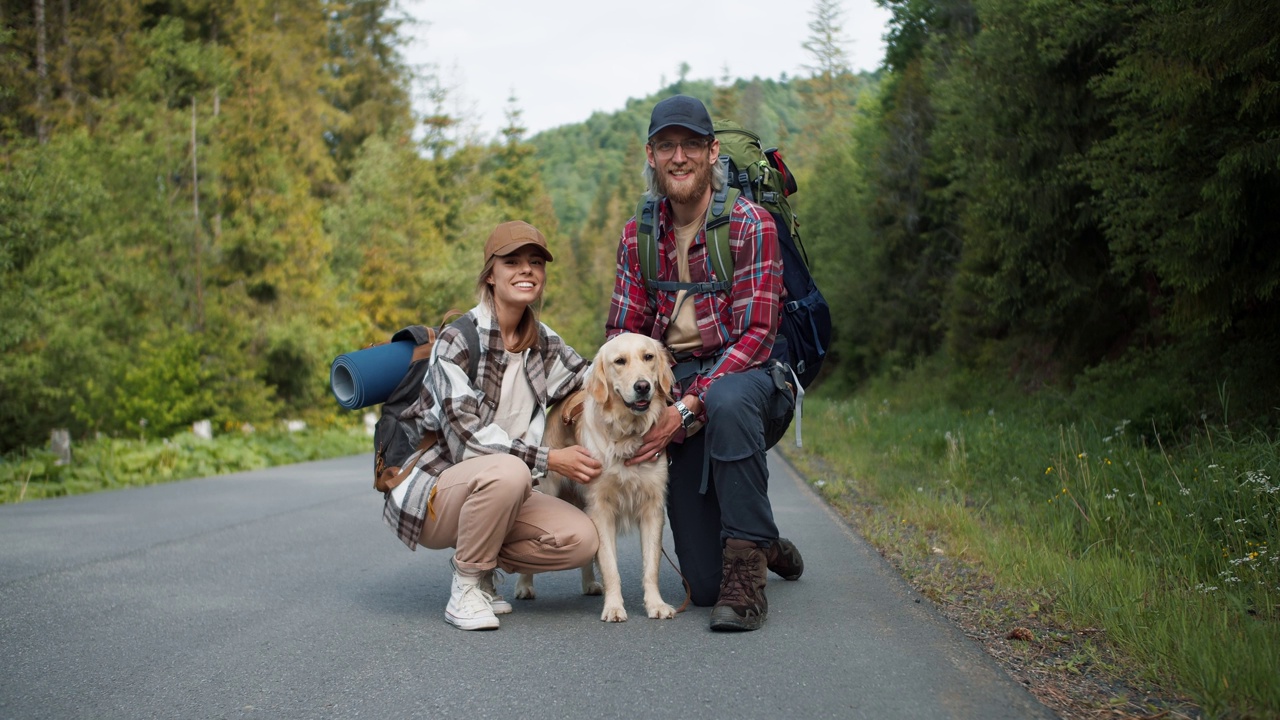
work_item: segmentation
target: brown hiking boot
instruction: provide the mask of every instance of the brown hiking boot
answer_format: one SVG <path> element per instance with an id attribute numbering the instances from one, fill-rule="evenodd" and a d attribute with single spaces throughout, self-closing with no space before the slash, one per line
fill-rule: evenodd
<path id="1" fill-rule="evenodd" d="M 786 538 L 776 538 L 766 552 L 768 570 L 780 576 L 785 580 L 792 581 L 799 579 L 804 569 L 804 561 L 795 545 Z"/>
<path id="2" fill-rule="evenodd" d="M 722 559 L 722 580 L 717 601 L 711 612 L 710 627 L 712 631 L 749 631 L 761 628 L 767 617 L 768 604 L 764 591 L 766 585 L 767 563 L 765 550 L 749 543 L 747 547 L 733 547 L 745 542 L 732 539 L 726 542 Z"/>

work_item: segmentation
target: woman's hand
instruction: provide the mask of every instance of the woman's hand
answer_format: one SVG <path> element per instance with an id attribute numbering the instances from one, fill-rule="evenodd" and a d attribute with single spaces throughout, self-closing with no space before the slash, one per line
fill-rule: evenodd
<path id="1" fill-rule="evenodd" d="M 597 460 L 582 446 L 574 445 L 566 448 L 550 450 L 548 456 L 548 469 L 580 484 L 588 484 L 602 473 L 602 464 Z"/>

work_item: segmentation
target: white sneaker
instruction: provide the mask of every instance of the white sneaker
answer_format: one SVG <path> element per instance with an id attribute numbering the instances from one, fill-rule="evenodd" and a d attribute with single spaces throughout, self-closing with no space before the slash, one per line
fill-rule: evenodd
<path id="1" fill-rule="evenodd" d="M 502 582 L 501 572 L 497 570 L 490 570 L 481 574 L 479 582 L 480 588 L 488 597 L 492 611 L 496 616 L 513 612 L 513 605 L 496 592 L 496 585 Z"/>
<path id="2" fill-rule="evenodd" d="M 463 630 L 480 630 L 497 629 L 500 624 L 490 604 L 489 597 L 479 586 L 480 578 L 463 576 L 455 572 L 453 575 L 450 598 L 446 608 L 445 618 L 447 622 Z"/>

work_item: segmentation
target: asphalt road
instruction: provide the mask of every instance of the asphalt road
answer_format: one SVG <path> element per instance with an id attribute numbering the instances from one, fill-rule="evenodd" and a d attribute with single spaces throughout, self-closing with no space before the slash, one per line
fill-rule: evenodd
<path id="1" fill-rule="evenodd" d="M 447 551 L 408 551 L 381 522 L 381 497 L 371 489 L 369 455 L 157 486 L 0 506 L 0 718 L 567 718 L 913 718 L 1052 718 L 1050 713 L 941 616 L 798 480 L 785 461 L 771 456 L 771 494 L 779 527 L 805 554 L 806 574 L 796 583 L 769 576 L 769 623 L 759 632 L 736 634 L 711 633 L 706 608 L 692 608 L 667 622 L 644 618 L 639 585 L 639 548 L 634 536 L 620 542 L 624 595 L 632 620 L 619 625 L 600 622 L 601 598 L 580 596 L 576 570 L 539 576 L 537 601 L 518 601 L 497 632 L 461 632 L 442 621 L 451 578 Z M 664 560 L 661 583 L 665 598 L 677 606 L 684 596 L 678 576 Z M 514 577 L 501 588 L 511 597 Z"/>

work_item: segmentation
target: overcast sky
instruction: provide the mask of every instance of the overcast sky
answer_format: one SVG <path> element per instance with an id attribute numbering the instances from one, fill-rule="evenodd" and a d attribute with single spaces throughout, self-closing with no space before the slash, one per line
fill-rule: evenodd
<path id="1" fill-rule="evenodd" d="M 627 99 L 646 96 L 677 79 L 681 62 L 689 65 L 688 79 L 721 79 L 727 66 L 730 78 L 808 76 L 803 66 L 814 61 L 801 45 L 809 37 L 813 3 L 782 0 L 640 0 L 624 3 L 607 0 L 546 0 L 540 3 L 512 0 L 401 0 L 405 12 L 420 21 L 404 54 L 412 65 L 434 65 L 445 84 L 456 88 L 448 111 L 469 115 L 485 140 L 504 126 L 508 98 L 514 95 L 529 135 L 555 126 L 583 121 L 595 111 L 611 112 L 621 109 Z M 883 59 L 883 36 L 889 13 L 870 0 L 843 0 L 843 32 L 847 57 L 854 70 L 874 70 Z M 425 111 L 425 98 L 417 97 L 414 106 Z"/>

